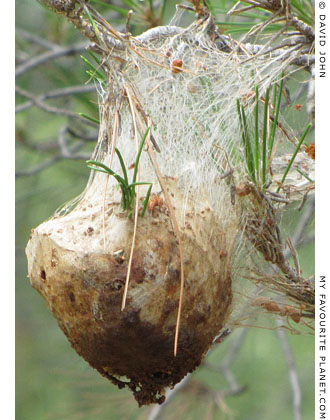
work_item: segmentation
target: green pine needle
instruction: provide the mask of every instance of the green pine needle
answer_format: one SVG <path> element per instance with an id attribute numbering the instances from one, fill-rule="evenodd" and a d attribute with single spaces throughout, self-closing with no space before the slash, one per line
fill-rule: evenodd
<path id="1" fill-rule="evenodd" d="M 313 183 L 314 182 L 305 172 L 298 168 L 296 169 L 298 173 L 299 173 L 307 179 L 308 181 Z"/>
<path id="2" fill-rule="evenodd" d="M 245 111 L 243 106 L 240 105 L 239 100 L 237 100 L 237 107 L 239 118 L 241 128 L 242 138 L 246 162 L 248 171 L 251 178 L 256 185 L 256 170 L 254 158 L 252 148 L 248 127 Z"/>
<path id="3" fill-rule="evenodd" d="M 100 71 L 98 67 L 97 67 L 93 64 L 85 57 L 82 55 L 79 57 L 89 66 L 91 70 L 87 70 L 87 75 L 88 73 L 91 77 L 100 81 L 105 81 L 106 79 L 106 78 L 105 74 Z"/>
<path id="4" fill-rule="evenodd" d="M 290 170 L 298 152 L 308 132 L 312 125 L 313 124 L 309 123 L 306 128 L 302 136 L 299 141 L 297 146 L 292 156 L 284 173 L 281 180 L 281 185 L 278 187 L 277 192 L 279 192 L 285 180 L 287 175 Z"/>
<path id="5" fill-rule="evenodd" d="M 246 115 L 245 108 L 237 99 L 237 108 L 246 164 L 250 176 L 255 185 L 265 190 L 267 182 L 267 177 L 269 173 L 275 140 L 276 130 L 278 125 L 280 105 L 282 97 L 284 74 L 282 78 L 279 88 L 275 83 L 273 87 L 272 104 L 272 109 L 274 109 L 274 116 L 270 117 L 270 88 L 266 89 L 263 107 L 263 123 L 261 137 L 259 131 L 259 86 L 255 87 L 255 96 L 253 118 L 251 112 L 251 117 L 253 121 L 248 122 Z"/>
<path id="6" fill-rule="evenodd" d="M 269 139 L 269 155 L 271 158 L 273 148 L 276 130 L 278 124 L 280 105 L 282 97 L 283 86 L 284 78 L 284 74 L 282 74 L 282 78 L 280 83 L 278 95 L 277 94 L 277 87 L 275 83 L 274 86 L 274 95 L 273 100 L 275 111 L 274 119 L 271 126 L 271 131 Z"/>
<path id="7" fill-rule="evenodd" d="M 255 121 L 255 149 L 255 161 L 257 177 L 259 176 L 259 167 L 260 155 L 259 134 L 259 88 L 257 84 L 256 88 L 255 99 L 255 115 L 254 113 Z"/>
<path id="8" fill-rule="evenodd" d="M 151 127 L 148 127 L 143 137 L 137 153 L 132 181 L 133 182 L 129 184 L 127 172 L 125 164 L 122 156 L 119 150 L 116 147 L 115 151 L 119 160 L 121 168 L 123 173 L 123 177 L 116 173 L 110 168 L 101 162 L 90 160 L 86 161 L 88 167 L 93 170 L 105 173 L 114 177 L 117 181 L 122 193 L 122 206 L 123 210 L 127 211 L 130 218 L 132 215 L 135 197 L 136 195 L 135 191 L 135 187 L 139 185 L 149 185 L 149 187 L 145 198 L 143 202 L 141 213 L 141 217 L 143 217 L 145 213 L 150 196 L 152 187 L 152 183 L 148 182 L 136 182 L 138 167 L 141 155 L 145 141 Z"/>
<path id="9" fill-rule="evenodd" d="M 91 15 L 89 11 L 87 6 L 84 7 L 84 8 L 86 12 L 87 16 L 91 23 L 93 27 L 95 34 L 98 39 L 100 38 L 100 32 L 97 25 L 95 21 Z"/>
<path id="10" fill-rule="evenodd" d="M 99 125 L 100 123 L 99 119 L 97 119 L 84 113 L 79 113 L 80 116 L 87 119 L 88 120 L 93 122 Z"/>
<path id="11" fill-rule="evenodd" d="M 264 110 L 263 132 L 262 151 L 262 186 L 263 190 L 264 190 L 266 186 L 268 162 L 267 157 L 268 157 L 267 148 L 267 138 L 268 130 L 269 108 L 269 93 L 270 89 L 268 88 L 267 88 L 265 97 Z"/>

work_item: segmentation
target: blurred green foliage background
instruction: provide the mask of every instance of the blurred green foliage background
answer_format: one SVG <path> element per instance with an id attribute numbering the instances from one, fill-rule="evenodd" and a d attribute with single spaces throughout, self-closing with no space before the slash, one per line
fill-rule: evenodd
<path id="1" fill-rule="evenodd" d="M 35 173 L 33 169 L 53 158 L 58 152 L 57 141 L 60 129 L 68 124 L 68 117 L 45 112 L 36 107 L 31 107 L 16 115 L 16 169 L 18 173 L 16 189 L 16 420 L 88 420 L 147 419 L 149 408 L 138 409 L 132 395 L 126 390 L 120 391 L 103 378 L 73 351 L 42 299 L 31 287 L 27 275 L 27 263 L 24 251 L 31 229 L 49 217 L 62 204 L 80 193 L 86 184 L 89 173 L 83 159 L 61 159 Z M 292 420 L 292 392 L 289 381 L 288 368 L 277 332 L 271 329 L 252 328 L 248 331 L 232 367 L 238 383 L 247 388 L 241 393 L 216 402 L 213 391 L 229 388 L 222 373 L 203 365 L 195 372 L 191 381 L 164 410 L 163 419 L 187 419 Z M 40 40 L 62 47 L 87 43 L 69 23 L 47 10 L 35 0 L 16 0 L 16 25 L 17 33 L 16 58 L 18 67 L 46 51 Z M 48 61 L 25 72 L 17 78 L 17 85 L 36 96 L 61 88 L 84 84 L 88 79 L 85 65 L 77 53 Z M 168 22 L 175 12 L 175 1 L 154 2 L 154 15 L 150 17 L 150 2 L 124 1 L 110 2 L 94 0 L 95 6 L 119 31 L 124 29 L 125 15 L 134 2 L 141 10 L 133 16 L 131 29 L 136 35 L 150 26 Z M 293 352 L 301 386 L 303 420 L 314 418 L 314 338 L 305 331 L 303 335 L 287 335 Z M 92 92 L 49 100 L 47 104 L 77 112 L 85 112 L 97 118 L 96 93 Z M 221 10 L 229 10 L 234 1 L 208 1 L 217 14 L 218 21 L 226 21 L 228 26 L 223 27 L 238 37 L 237 30 L 246 31 L 251 21 L 255 22 L 260 16 L 238 19 L 239 24 L 231 24 Z M 241 332 L 239 328 L 211 353 L 206 363 L 218 367 Z M 78 120 L 69 123 L 78 132 L 89 136 L 89 141 L 84 142 L 78 152 L 85 156 L 92 152 L 96 140 L 97 127 L 85 126 Z M 313 245 L 309 243 L 299 249 L 304 276 L 312 275 L 314 271 Z M 298 114 L 293 103 L 290 107 L 292 125 L 298 127 L 307 120 L 305 108 Z M 283 220 L 287 234 L 294 231 L 296 223 L 288 211 Z M 306 75 L 297 73 L 294 81 L 298 86 Z M 29 100 L 17 94 L 17 106 Z M 28 40 L 27 33 L 37 35 L 39 42 Z M 74 147 L 80 140 L 71 136 L 69 146 Z M 166 5 L 160 14 L 159 3 Z"/>

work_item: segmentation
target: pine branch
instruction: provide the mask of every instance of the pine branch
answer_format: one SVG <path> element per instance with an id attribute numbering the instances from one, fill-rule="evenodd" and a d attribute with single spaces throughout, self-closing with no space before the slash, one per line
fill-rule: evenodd
<path id="1" fill-rule="evenodd" d="M 265 52 L 263 45 L 242 44 L 233 42 L 230 37 L 220 34 L 214 22 L 214 20 L 205 7 L 201 5 L 199 0 L 193 1 L 195 11 L 199 17 L 203 16 L 203 19 L 198 20 L 186 29 L 174 26 L 161 26 L 150 29 L 136 37 L 132 37 L 127 34 L 118 32 L 91 6 L 80 0 L 42 0 L 43 3 L 49 7 L 56 13 L 65 16 L 86 37 L 92 41 L 91 49 L 99 53 L 108 54 L 105 52 L 114 49 L 122 51 L 128 48 L 132 48 L 164 37 L 171 36 L 190 34 L 193 28 L 199 25 L 203 26 L 216 46 L 220 49 L 229 53 L 234 52 L 241 54 L 250 54 L 253 56 L 261 53 L 271 55 L 282 60 L 290 60 L 291 64 L 306 67 L 310 67 L 314 62 L 314 56 L 309 54 L 310 46 L 305 51 L 301 49 L 298 54 L 292 54 L 292 48 L 298 49 L 306 42 L 303 40 L 295 40 L 295 45 L 282 45 L 278 51 L 270 50 Z M 288 25 L 294 26 L 298 31 L 307 37 L 309 43 L 314 41 L 314 37 L 312 29 L 306 24 L 293 15 L 289 13 L 287 9 L 283 9 L 276 5 L 274 1 L 270 2 L 245 0 L 250 3 L 255 7 L 262 7 L 281 16 L 287 20 Z"/>
<path id="2" fill-rule="evenodd" d="M 95 123 L 89 121 L 84 118 L 80 115 L 75 112 L 68 110 L 62 109 L 47 105 L 47 104 L 43 103 L 42 99 L 35 97 L 34 95 L 16 85 L 15 89 L 16 93 L 28 99 L 36 106 L 42 110 L 49 113 L 52 113 L 65 116 L 79 120 L 85 123 L 86 124 L 91 125 L 95 128 Z"/>
<path id="3" fill-rule="evenodd" d="M 70 45 L 72 46 L 62 48 L 61 47 L 48 51 L 37 56 L 32 58 L 19 66 L 16 70 L 15 75 L 17 77 L 25 73 L 29 70 L 35 67 L 46 63 L 50 61 L 58 58 L 64 56 L 72 55 L 81 53 L 85 51 L 87 46 L 84 42 L 84 44 Z"/>
<path id="4" fill-rule="evenodd" d="M 50 99 L 65 97 L 84 93 L 95 92 L 95 87 L 92 83 L 88 85 L 84 85 L 72 86 L 69 87 L 56 89 L 45 93 L 44 94 L 29 100 L 22 104 L 18 105 L 15 109 L 15 113 L 19 113 L 24 111 L 28 109 L 37 103 L 39 104 L 44 101 Z"/>
<path id="5" fill-rule="evenodd" d="M 256 8 L 261 8 L 275 14 L 275 13 L 284 17 L 288 25 L 293 27 L 302 34 L 306 36 L 310 42 L 314 42 L 315 38 L 315 34 L 313 28 L 301 20 L 296 16 L 292 12 L 291 5 L 289 1 L 274 0 L 241 0 L 240 2 L 246 3 L 251 5 L 251 9 Z M 239 11 L 235 10 L 236 14 L 242 11 L 242 10 Z"/>

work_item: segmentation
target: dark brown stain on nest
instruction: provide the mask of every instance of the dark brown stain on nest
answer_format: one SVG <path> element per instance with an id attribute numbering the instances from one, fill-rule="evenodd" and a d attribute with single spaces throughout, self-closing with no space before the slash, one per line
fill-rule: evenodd
<path id="1" fill-rule="evenodd" d="M 68 337 L 75 350 L 93 367 L 118 386 L 125 386 L 131 389 L 139 405 L 164 402 L 164 388 L 173 386 L 180 381 L 187 373 L 192 371 L 199 365 L 204 353 L 213 337 L 196 333 L 196 323 L 202 322 L 208 314 L 207 309 L 205 315 L 197 311 L 183 323 L 180 329 L 177 357 L 173 356 L 174 336 L 174 326 L 166 329 L 165 322 L 170 314 L 177 311 L 177 301 L 167 298 L 162 310 L 161 321 L 156 325 L 140 319 L 141 311 L 131 306 L 132 300 L 128 296 L 126 309 L 121 312 L 122 292 L 126 277 L 120 276 L 117 270 L 117 278 L 111 273 L 112 279 L 104 282 L 93 302 L 97 305 L 99 313 L 103 315 L 93 321 L 98 325 L 90 324 L 87 329 L 86 318 L 89 311 L 85 308 L 92 305 L 92 300 L 87 293 L 80 294 L 73 303 L 69 291 L 68 295 L 67 304 L 71 306 L 71 310 L 64 310 L 73 317 L 71 321 L 70 331 L 60 320 L 59 324 Z M 177 270 L 172 270 L 169 283 L 173 287 L 179 280 Z M 76 315 L 72 313 L 72 306 L 74 302 L 77 311 Z M 119 380 L 123 376 L 127 377 L 129 382 Z M 84 312 L 85 316 L 81 317 Z"/>
<path id="2" fill-rule="evenodd" d="M 99 297 L 99 305 L 101 312 L 105 315 L 101 323 L 102 331 L 91 336 L 84 336 L 80 347 L 84 349 L 82 356 L 104 376 L 117 385 L 125 386 L 130 388 L 140 406 L 152 403 L 163 403 L 164 388 L 174 386 L 189 372 L 193 371 L 200 363 L 204 353 L 209 344 L 212 337 L 196 333 L 196 324 L 205 322 L 210 312 L 210 307 L 205 306 L 202 311 L 195 310 L 180 329 L 178 351 L 176 358 L 173 354 L 174 327 L 168 330 L 164 328 L 165 321 L 169 314 L 177 309 L 177 302 L 167 298 L 162 310 L 161 321 L 156 325 L 140 320 L 140 310 L 132 309 L 128 300 L 127 310 L 120 312 L 121 294 L 115 292 L 112 287 L 107 287 Z M 219 297 L 225 305 L 226 309 L 231 304 L 231 290 L 227 278 L 226 287 L 219 289 Z M 121 375 L 129 378 L 129 382 L 120 380 Z"/>
<path id="3" fill-rule="evenodd" d="M 87 295 L 79 297 L 84 301 L 81 306 L 75 305 L 79 315 L 72 313 L 72 301 L 72 291 L 68 295 L 68 304 L 71 304 L 71 311 L 65 310 L 73 317 L 69 323 L 65 323 L 61 316 L 54 310 L 54 314 L 58 319 L 61 328 L 67 336 L 73 347 L 89 364 L 117 386 L 130 388 L 140 406 L 153 403 L 161 404 L 164 400 L 165 388 L 176 384 L 189 372 L 193 371 L 200 363 L 208 338 L 195 335 L 194 325 L 183 326 L 180 330 L 178 353 L 177 357 L 173 357 L 174 330 L 166 331 L 162 325 L 154 325 L 140 319 L 140 310 L 132 309 L 130 305 L 130 300 L 127 301 L 127 310 L 120 312 L 122 297 L 120 293 L 114 289 L 112 284 L 107 283 L 99 297 L 99 308 L 104 317 L 96 322 L 99 328 L 95 328 L 95 324 L 89 323 L 89 328 L 84 320 L 88 315 L 88 311 L 83 311 L 84 304 L 88 299 Z M 129 380 L 121 381 L 121 376 L 125 376 Z"/>
<path id="4" fill-rule="evenodd" d="M 72 303 L 75 302 L 75 296 L 73 292 L 71 292 L 73 291 L 69 292 L 68 296 L 70 300 Z"/>
<path id="5" fill-rule="evenodd" d="M 199 338 L 194 334 L 194 330 L 190 330 L 186 327 L 180 330 L 178 353 L 177 357 L 173 357 L 173 333 L 165 334 L 161 327 L 140 320 L 139 311 L 123 312 L 117 326 L 107 325 L 102 333 L 93 335 L 91 342 L 84 342 L 82 346 L 89 353 L 83 355 L 89 363 L 104 376 L 111 380 L 111 376 L 115 375 L 117 378 L 123 376 L 129 378 L 129 383 L 125 383 L 133 392 L 136 399 L 140 405 L 163 402 L 162 397 L 165 387 L 173 386 L 181 380 L 188 372 L 192 371 L 199 365 L 205 345 L 203 338 Z M 111 366 L 111 373 L 105 368 Z M 85 338 L 90 341 L 90 336 Z"/>
<path id="6" fill-rule="evenodd" d="M 133 280 L 135 282 L 139 284 L 143 282 L 145 277 L 145 273 L 144 268 L 140 265 L 141 258 L 142 257 L 137 254 L 133 254 L 131 269 L 131 277 Z M 126 269 L 127 272 L 127 265 L 125 263 Z"/>
<path id="7" fill-rule="evenodd" d="M 210 314 L 210 304 L 194 309 L 187 318 L 181 320 L 177 357 L 173 355 L 175 326 L 166 327 L 169 316 L 177 313 L 178 302 L 177 293 L 180 282 L 180 272 L 174 267 L 167 270 L 166 281 L 167 297 L 162 305 L 159 321 L 155 324 L 141 320 L 141 309 L 136 309 L 132 304 L 132 297 L 128 296 L 125 310 L 121 312 L 122 296 L 126 275 L 126 264 L 109 264 L 103 275 L 98 274 L 93 299 L 84 287 L 80 288 L 86 280 L 81 278 L 67 283 L 66 302 L 58 303 L 71 318 L 70 322 L 65 324 L 57 312 L 52 310 L 59 320 L 60 326 L 77 352 L 95 369 L 117 386 L 129 388 L 140 406 L 155 403 L 161 404 L 164 400 L 165 388 L 174 386 L 189 372 L 193 371 L 200 363 L 213 338 L 209 332 L 198 332 L 196 326 L 205 324 Z M 222 286 L 218 288 L 219 311 L 226 312 L 231 302 L 230 276 L 226 279 L 218 278 Z M 135 267 L 130 287 L 135 288 L 143 281 L 144 271 Z M 187 307 L 194 307 L 194 297 L 190 296 L 183 304 Z M 92 322 L 88 321 L 93 310 L 92 306 L 97 308 L 97 314 Z M 73 294 L 73 282 L 78 293 Z M 95 274 L 90 270 L 89 275 Z"/>

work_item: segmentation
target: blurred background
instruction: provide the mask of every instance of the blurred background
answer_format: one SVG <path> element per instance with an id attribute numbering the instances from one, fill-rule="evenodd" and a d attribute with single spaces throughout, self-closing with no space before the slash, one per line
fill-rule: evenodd
<path id="1" fill-rule="evenodd" d="M 98 119 L 97 98 L 93 83 L 87 83 L 86 65 L 82 59 L 87 41 L 63 18 L 57 16 L 35 0 L 16 0 L 16 64 L 17 68 L 16 161 L 16 399 L 16 420 L 55 420 L 192 419 L 287 420 L 298 419 L 292 406 L 298 404 L 302 420 L 314 419 L 314 339 L 307 328 L 301 328 L 301 334 L 288 334 L 283 330 L 275 329 L 275 322 L 267 328 L 258 328 L 258 321 L 254 320 L 254 328 L 238 328 L 211 352 L 204 362 L 159 413 L 152 407 L 139 408 L 130 392 L 118 389 L 103 378 L 75 353 L 41 298 L 29 284 L 25 248 L 31 230 L 49 217 L 61 205 L 79 194 L 85 187 L 89 174 L 85 162 L 94 148 L 97 137 L 97 124 L 80 116 L 82 112 Z M 107 1 L 93 0 L 92 4 L 120 31 L 124 31 L 128 10 L 135 10 L 129 27 L 134 36 L 151 27 L 168 23 L 175 14 L 177 1 L 147 1 L 129 0 Z M 248 31 L 252 24 L 268 17 L 263 13 L 228 19 L 225 14 L 236 2 L 229 0 L 213 0 L 208 2 L 223 30 L 237 37 Z M 291 126 L 299 131 L 308 118 L 306 107 L 306 73 L 301 71 L 294 75 L 292 83 L 293 100 L 286 110 Z M 301 267 L 305 278 L 314 274 L 313 224 L 309 223 L 299 252 Z M 289 208 L 281 221 L 286 235 L 294 235 L 300 219 L 291 217 L 296 208 Z M 313 14 L 312 2 L 304 1 L 305 14 Z M 194 19 L 193 13 L 183 18 L 188 23 Z"/>

